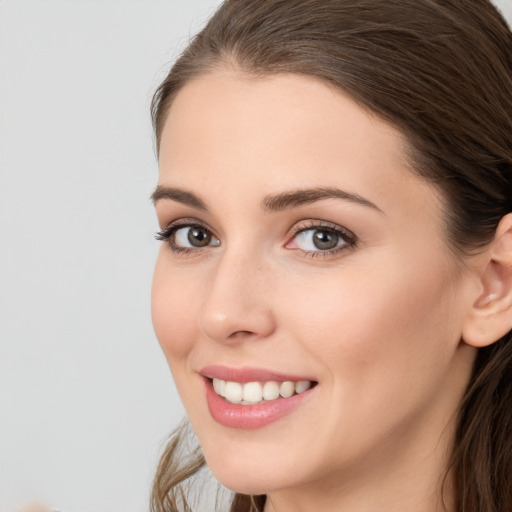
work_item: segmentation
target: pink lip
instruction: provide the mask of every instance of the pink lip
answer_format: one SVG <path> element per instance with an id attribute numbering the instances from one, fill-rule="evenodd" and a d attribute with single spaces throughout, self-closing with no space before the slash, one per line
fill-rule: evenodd
<path id="1" fill-rule="evenodd" d="M 307 400 L 316 387 L 310 388 L 309 390 L 286 399 L 280 398 L 259 404 L 251 405 L 243 405 L 231 403 L 215 393 L 211 379 L 216 378 L 243 383 L 248 382 L 261 382 L 273 380 L 277 382 L 307 380 L 313 379 L 282 374 L 260 369 L 244 368 L 237 369 L 218 366 L 204 367 L 200 372 L 204 378 L 207 402 L 210 413 L 215 421 L 226 427 L 241 429 L 257 429 L 270 424 L 291 413 Z"/>
<path id="2" fill-rule="evenodd" d="M 315 381 L 311 376 L 301 376 L 279 373 L 268 370 L 248 367 L 234 368 L 217 365 L 213 365 L 202 368 L 199 373 L 203 376 L 210 379 L 215 378 L 242 383 L 253 382 L 261 382 L 274 381 L 278 382 L 291 381 L 295 382 L 308 380 Z"/>

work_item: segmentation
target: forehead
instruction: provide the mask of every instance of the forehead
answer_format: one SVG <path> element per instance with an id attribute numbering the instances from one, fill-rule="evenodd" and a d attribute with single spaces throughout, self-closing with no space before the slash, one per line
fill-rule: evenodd
<path id="1" fill-rule="evenodd" d="M 364 196 L 374 203 L 411 199 L 416 193 L 438 196 L 437 191 L 411 171 L 407 156 L 408 141 L 396 128 L 362 108 L 344 93 L 317 79 L 296 75 L 274 75 L 255 78 L 232 71 L 220 70 L 191 80 L 177 95 L 171 107 L 162 133 L 160 153 L 160 184 L 193 188 L 201 184 L 203 190 L 224 194 L 227 187 L 238 187 L 247 194 L 263 196 L 269 192 L 277 193 L 299 187 L 335 186 Z"/>
<path id="2" fill-rule="evenodd" d="M 358 105 L 339 89 L 321 80 L 306 76 L 293 74 L 279 74 L 256 77 L 240 72 L 220 68 L 214 72 L 199 76 L 186 84 L 178 93 L 171 104 L 163 130 L 164 154 L 170 143 L 177 147 L 178 137 L 193 133 L 196 138 L 196 150 L 200 135 L 208 134 L 208 139 L 217 143 L 212 137 L 214 133 L 232 136 L 234 131 L 244 136 L 246 145 L 249 139 L 266 144 L 268 150 L 270 141 L 293 143 L 302 143 L 300 139 L 307 138 L 312 141 L 319 138 L 325 141 L 324 149 L 333 141 L 342 149 L 354 142 L 364 143 L 370 137 L 376 151 L 383 148 L 396 149 L 395 156 L 401 159 L 404 154 L 402 150 L 407 144 L 406 138 L 388 123 Z"/>

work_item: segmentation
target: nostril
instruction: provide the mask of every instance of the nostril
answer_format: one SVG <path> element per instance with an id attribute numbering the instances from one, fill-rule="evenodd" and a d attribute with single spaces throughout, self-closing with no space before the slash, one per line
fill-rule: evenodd
<path id="1" fill-rule="evenodd" d="M 247 330 L 238 330 L 240 331 L 236 331 L 229 336 L 231 338 L 237 338 L 239 337 L 244 338 L 255 335 L 255 333 Z"/>

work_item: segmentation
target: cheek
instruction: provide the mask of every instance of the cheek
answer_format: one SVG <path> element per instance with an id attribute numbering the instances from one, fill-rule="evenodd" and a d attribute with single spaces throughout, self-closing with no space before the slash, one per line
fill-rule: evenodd
<path id="1" fill-rule="evenodd" d="M 386 265 L 382 259 L 379 265 L 366 265 L 359 273 L 355 267 L 335 277 L 320 278 L 313 282 L 309 281 L 307 288 L 301 289 L 299 282 L 293 284 L 294 294 L 289 296 L 287 308 L 289 325 L 297 325 L 294 329 L 312 356 L 324 364 L 334 381 L 341 375 L 352 378 L 343 379 L 343 383 L 352 383 L 356 393 L 364 388 L 363 383 L 374 382 L 392 382 L 400 379 L 404 382 L 415 379 L 419 371 L 430 370 L 448 363 L 460 340 L 460 322 L 449 272 L 440 270 L 434 275 L 419 271 L 417 266 L 408 268 L 404 265 Z"/>
<path id="2" fill-rule="evenodd" d="M 287 328 L 295 333 L 295 341 L 301 345 L 314 368 L 319 368 L 326 414 L 322 421 L 326 439 L 331 443 L 322 453 L 332 451 L 332 443 L 349 458 L 365 453 L 400 426 L 411 425 L 426 412 L 443 392 L 443 388 L 455 368 L 453 363 L 459 340 L 459 313 L 448 273 L 439 272 L 434 276 L 408 269 L 403 265 L 398 265 L 394 271 L 393 266 L 374 266 L 378 271 L 352 272 L 355 268 L 324 280 L 320 277 L 301 287 L 299 281 L 290 284 L 296 293 L 288 294 L 287 317 Z M 353 445 L 346 447 L 345 439 L 354 439 Z"/>
<path id="3" fill-rule="evenodd" d="M 198 321 L 198 312 L 195 307 L 199 302 L 197 287 L 189 286 L 177 279 L 179 272 L 174 268 L 170 268 L 165 259 L 165 254 L 160 254 L 155 267 L 152 286 L 151 308 L 153 324 L 156 336 L 170 366 L 174 363 L 186 357 L 193 347 L 193 338 L 192 333 L 196 330 Z"/>

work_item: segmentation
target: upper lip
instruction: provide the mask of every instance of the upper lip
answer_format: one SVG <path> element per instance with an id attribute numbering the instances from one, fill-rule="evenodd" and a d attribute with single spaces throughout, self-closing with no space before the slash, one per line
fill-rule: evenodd
<path id="1" fill-rule="evenodd" d="M 311 381 L 315 382 L 315 380 L 309 376 L 287 374 L 266 369 L 247 367 L 240 367 L 238 368 L 219 365 L 210 365 L 202 368 L 199 373 L 204 377 L 211 379 L 215 378 L 227 381 L 239 382 L 240 383 L 278 381 L 276 382 L 295 381 Z"/>

